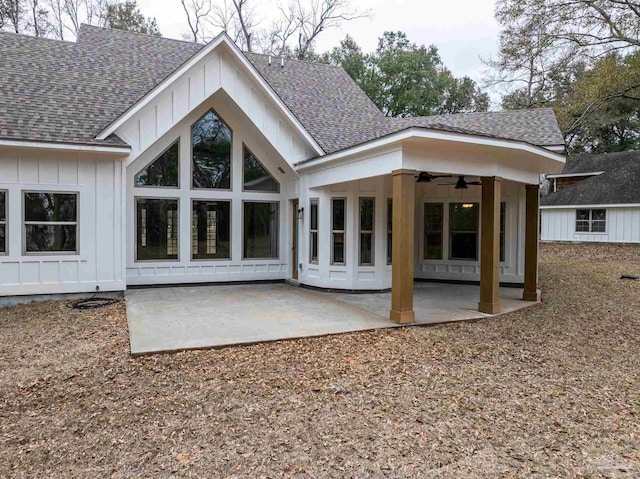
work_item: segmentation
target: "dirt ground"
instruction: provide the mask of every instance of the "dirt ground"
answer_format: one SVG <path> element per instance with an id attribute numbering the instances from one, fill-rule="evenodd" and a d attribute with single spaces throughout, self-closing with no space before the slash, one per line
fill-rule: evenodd
<path id="1" fill-rule="evenodd" d="M 544 245 L 542 249 L 541 286 L 544 292 L 543 304 L 519 312 L 476 322 L 405 328 L 215 350 L 135 358 L 129 357 L 124 303 L 93 312 L 75 311 L 61 301 L 0 309 L 0 477 L 61 478 L 88 477 L 138 478 L 147 477 L 308 477 L 535 478 L 539 477 L 640 478 L 640 282 L 619 280 L 621 273 L 640 274 L 640 247 Z"/>

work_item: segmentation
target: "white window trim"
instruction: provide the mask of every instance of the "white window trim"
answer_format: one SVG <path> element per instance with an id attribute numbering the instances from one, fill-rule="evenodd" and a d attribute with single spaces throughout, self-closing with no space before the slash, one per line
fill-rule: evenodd
<path id="1" fill-rule="evenodd" d="M 358 200 L 358 265 L 366 267 L 375 266 L 375 214 L 376 204 L 375 197 L 359 197 Z M 360 201 L 364 199 L 367 200 L 372 200 L 373 204 L 372 219 L 372 230 L 362 230 L 362 223 L 361 206 Z M 362 263 L 361 259 L 362 239 L 362 233 L 369 234 L 371 235 L 371 263 Z"/>
<path id="2" fill-rule="evenodd" d="M 4 251 L 0 251 L 0 256 L 9 256 L 9 209 L 8 205 L 9 201 L 9 194 L 8 190 L 0 189 L 0 194 L 4 194 L 5 201 L 4 202 L 5 207 L 4 216 L 4 220 L 0 220 L 0 225 L 4 225 L 5 231 L 5 246 Z"/>
<path id="3" fill-rule="evenodd" d="M 241 159 L 242 163 L 242 193 L 248 193 L 273 194 L 277 195 L 281 193 L 281 184 L 263 162 L 259 159 L 247 145 L 243 141 L 242 146 L 242 155 Z M 253 190 L 245 188 L 245 150 L 260 164 L 269 175 L 276 183 L 278 187 L 277 191 L 257 190 Z"/>
<path id="4" fill-rule="evenodd" d="M 453 201 L 449 202 L 447 207 L 449 216 L 448 229 L 448 238 L 447 238 L 449 247 L 448 258 L 449 261 L 474 262 L 480 261 L 481 247 L 481 221 L 482 207 L 480 201 L 475 200 L 473 201 Z M 473 259 L 469 258 L 454 258 L 452 254 L 452 234 L 453 232 L 451 226 L 451 205 L 455 205 L 457 204 L 472 204 L 478 207 L 478 215 L 475 234 L 476 234 L 476 258 Z M 458 233 L 475 233 L 470 231 L 455 231 Z"/>
<path id="5" fill-rule="evenodd" d="M 578 235 L 608 235 L 608 210 L 605 208 L 575 208 L 574 225 L 575 229 L 574 233 Z M 605 231 L 599 232 L 592 231 L 593 223 L 594 220 L 592 219 L 594 210 L 605 210 L 605 217 L 604 221 L 605 225 Z M 583 221 L 588 221 L 589 231 L 578 231 L 577 226 L 578 222 L 577 215 L 579 210 L 584 210 L 589 211 L 589 220 L 580 220 Z"/>
<path id="6" fill-rule="evenodd" d="M 234 164 L 234 146 L 235 138 L 234 131 L 224 119 L 218 114 L 216 110 L 212 108 L 208 108 L 205 113 L 198 117 L 196 121 L 191 124 L 189 131 L 189 169 L 190 173 L 189 184 L 189 189 L 194 192 L 202 191 L 217 192 L 233 192 Z M 193 183 L 194 179 L 193 174 L 194 170 L 193 165 L 194 160 L 193 155 L 193 127 L 202 120 L 211 111 L 229 130 L 231 134 L 230 147 L 230 154 L 229 158 L 230 164 L 229 172 L 230 184 L 229 188 L 202 188 L 194 187 Z"/>
<path id="7" fill-rule="evenodd" d="M 217 262 L 224 261 L 228 262 L 231 261 L 233 254 L 233 242 L 232 238 L 233 232 L 233 203 L 231 199 L 198 198 L 193 197 L 189 199 L 191 208 L 190 213 L 191 222 L 190 229 L 190 262 L 195 263 L 202 261 L 204 262 L 217 261 Z M 193 229 L 194 225 L 193 221 L 194 205 L 195 202 L 212 202 L 219 203 L 224 202 L 229 203 L 229 227 L 230 235 L 229 256 L 226 258 L 194 258 L 193 249 Z"/>
<path id="8" fill-rule="evenodd" d="M 319 239 L 319 198 L 310 198 L 309 219 L 309 263 L 315 265 L 319 264 L 319 248 L 320 244 Z M 318 256 L 314 261 L 313 256 L 313 235 L 315 232 L 318 251 L 317 250 Z M 316 226 L 314 230 L 313 226 L 312 216 L 313 206 L 317 207 L 316 208 Z"/>
<path id="9" fill-rule="evenodd" d="M 40 190 L 21 190 L 22 202 L 22 250 L 23 256 L 76 256 L 80 254 L 80 204 L 78 191 L 62 191 Z M 74 195 L 76 199 L 76 222 L 62 221 L 53 222 L 33 221 L 26 221 L 26 205 L 25 196 L 30 193 L 34 193 L 38 194 L 42 193 L 58 195 L 63 194 Z M 27 252 L 26 241 L 26 225 L 76 225 L 76 247 L 75 251 L 49 251 Z"/>
<path id="10" fill-rule="evenodd" d="M 346 229 L 347 223 L 347 197 L 332 197 L 331 200 L 330 224 L 331 230 L 331 265 L 340 266 L 346 266 L 347 262 L 347 253 L 346 255 L 347 241 Z M 333 205 L 336 200 L 343 201 L 344 205 L 343 212 L 343 221 L 344 219 L 343 229 L 333 229 L 334 223 L 333 221 L 334 217 L 334 210 Z M 334 258 L 335 254 L 334 247 L 335 243 L 334 238 L 334 234 L 341 233 L 343 234 L 343 244 L 344 249 L 343 253 L 344 261 L 340 262 L 336 262 Z"/>
<path id="11" fill-rule="evenodd" d="M 181 249 L 180 244 L 180 224 L 181 220 L 180 209 L 180 197 L 149 196 L 134 196 L 133 206 L 134 204 L 134 228 L 133 232 L 134 246 L 134 263 L 140 263 L 144 264 L 153 263 L 175 263 L 180 262 L 180 253 Z M 177 248 L 177 259 L 157 259 L 139 260 L 137 255 L 138 249 L 138 240 L 137 235 L 138 229 L 137 212 L 138 200 L 173 200 L 177 201 Z"/>

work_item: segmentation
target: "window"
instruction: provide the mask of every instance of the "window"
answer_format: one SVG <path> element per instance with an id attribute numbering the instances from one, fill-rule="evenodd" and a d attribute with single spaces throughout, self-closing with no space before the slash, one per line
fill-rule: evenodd
<path id="1" fill-rule="evenodd" d="M 429 203 L 425 203 L 424 208 L 424 259 L 429 260 L 441 260 L 443 256 L 443 204 Z"/>
<path id="2" fill-rule="evenodd" d="M 77 253 L 78 241 L 78 218 L 77 213 L 78 193 L 30 192 L 24 192 L 24 245 L 25 253 L 42 253 L 46 252 L 65 253 Z"/>
<path id="3" fill-rule="evenodd" d="M 179 140 L 174 143 L 151 163 L 135 175 L 135 186 L 172 187 L 179 187 Z"/>
<path id="4" fill-rule="evenodd" d="M 244 190 L 249 191 L 274 192 L 279 193 L 280 189 L 280 185 L 246 146 L 243 146 L 243 155 L 244 159 L 243 166 L 243 180 Z"/>
<path id="5" fill-rule="evenodd" d="M 359 265 L 374 265 L 374 228 L 375 206 L 375 198 L 359 198 L 360 221 Z"/>
<path id="6" fill-rule="evenodd" d="M 275 202 L 244 202 L 244 239 L 243 258 L 278 258 L 278 236 L 279 222 L 278 217 L 279 203 Z"/>
<path id="7" fill-rule="evenodd" d="M 136 198 L 136 260 L 140 261 L 153 260 L 178 260 L 178 234 L 179 230 L 178 199 L 164 199 Z"/>
<path id="8" fill-rule="evenodd" d="M 387 201 L 387 264 L 390 265 L 392 264 L 392 238 L 393 216 L 393 201 L 390 197 Z"/>
<path id="9" fill-rule="evenodd" d="M 450 259 L 471 260 L 478 260 L 478 235 L 479 207 L 479 203 L 451 203 L 449 212 L 450 232 Z"/>
<path id="10" fill-rule="evenodd" d="M 606 233 L 606 209 L 592 209 L 590 210 L 576 210 L 576 233 Z"/>
<path id="11" fill-rule="evenodd" d="M 7 191 L 0 191 L 0 254 L 7 253 L 7 246 L 6 241 L 7 233 L 6 235 L 7 223 Z"/>
<path id="12" fill-rule="evenodd" d="M 505 259 L 505 238 L 506 216 L 506 203 L 501 202 L 500 209 L 500 244 L 499 261 L 504 263 Z"/>
<path id="13" fill-rule="evenodd" d="M 345 216 L 346 200 L 333 198 L 332 201 L 332 264 L 336 264 L 345 265 Z"/>
<path id="14" fill-rule="evenodd" d="M 231 189 L 231 155 L 232 133 L 228 126 L 211 110 L 192 126 L 192 188 L 221 189 Z"/>
<path id="15" fill-rule="evenodd" d="M 310 262 L 318 264 L 318 199 L 311 199 L 310 202 Z"/>
<path id="16" fill-rule="evenodd" d="M 192 200 L 192 259 L 196 260 L 209 259 L 230 259 L 230 201 L 222 201 Z"/>

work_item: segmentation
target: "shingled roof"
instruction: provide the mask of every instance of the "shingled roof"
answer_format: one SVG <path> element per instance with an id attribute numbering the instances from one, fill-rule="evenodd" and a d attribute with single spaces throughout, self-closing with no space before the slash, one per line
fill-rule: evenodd
<path id="1" fill-rule="evenodd" d="M 640 151 L 628 151 L 615 153 L 573 155 L 568 158 L 562 174 L 579 174 L 604 172 L 595 176 L 588 176 L 583 180 L 570 186 L 562 188 L 541 198 L 541 205 L 547 206 L 607 205 L 622 204 L 640 204 Z"/>
<path id="2" fill-rule="evenodd" d="M 88 144 L 121 144 L 116 137 L 103 140 L 94 139 L 99 133 L 203 47 L 199 44 L 83 25 L 75 43 L 0 32 L 0 138 Z M 552 110 L 547 109 L 448 115 L 414 118 L 391 118 L 385 117 L 341 67 L 287 59 L 283 69 L 276 61 L 270 66 L 265 55 L 246 53 L 247 58 L 327 154 L 412 127 L 418 127 L 518 140 L 542 146 L 563 145 L 563 139 Z"/>

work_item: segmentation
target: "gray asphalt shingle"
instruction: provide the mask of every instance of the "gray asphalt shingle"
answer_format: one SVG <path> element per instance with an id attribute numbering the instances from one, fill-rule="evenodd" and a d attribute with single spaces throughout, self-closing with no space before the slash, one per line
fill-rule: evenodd
<path id="1" fill-rule="evenodd" d="M 603 172 L 599 175 L 589 177 L 573 185 L 560 189 L 541 198 L 541 205 L 546 206 L 580 205 L 635 204 L 640 204 L 640 151 L 633 151 L 599 154 L 584 154 L 568 157 L 562 174 L 571 174 Z"/>
<path id="2" fill-rule="evenodd" d="M 75 43 L 4 33 L 0 33 L 0 138 L 93 144 L 122 144 L 118 139 L 96 140 L 95 136 L 171 73 L 203 47 L 199 44 L 83 25 Z M 328 65 L 287 59 L 283 69 L 276 58 L 270 66 L 266 55 L 246 53 L 247 58 L 327 154 L 414 126 L 441 130 L 507 138 L 544 146 L 564 144 L 554 114 L 550 109 L 449 115 L 415 118 L 386 118 L 342 68 Z"/>

